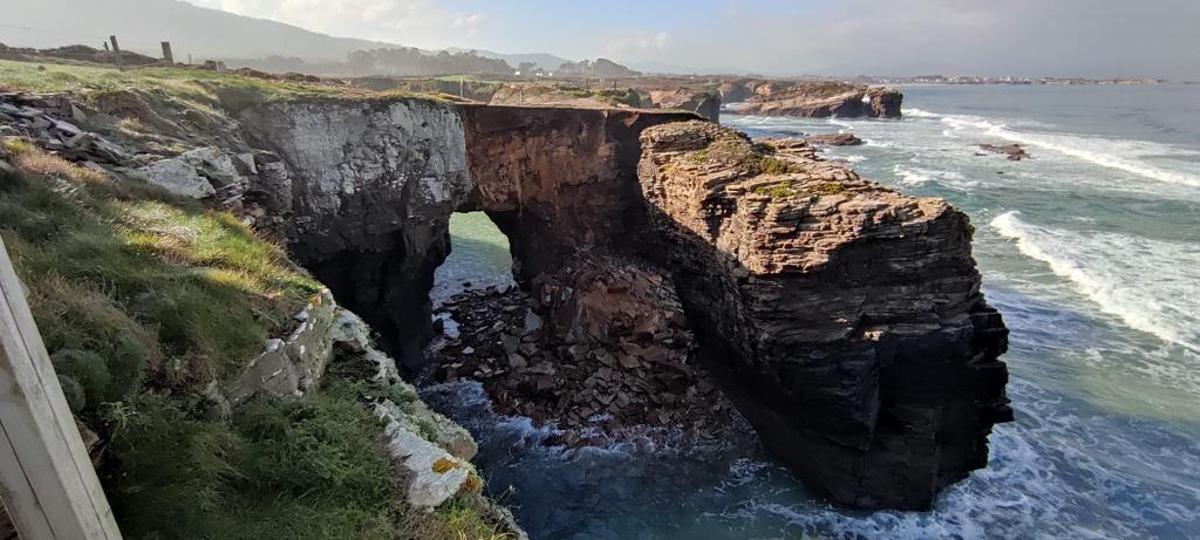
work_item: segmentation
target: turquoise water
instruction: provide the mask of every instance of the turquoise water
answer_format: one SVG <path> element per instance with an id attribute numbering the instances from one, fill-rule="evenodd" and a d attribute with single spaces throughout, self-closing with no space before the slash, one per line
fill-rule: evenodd
<path id="1" fill-rule="evenodd" d="M 489 490 L 508 501 L 535 538 L 1143 538 L 1200 538 L 1200 86 L 991 87 L 905 87 L 906 118 L 899 120 L 784 119 L 725 115 L 722 122 L 756 136 L 848 131 L 868 141 L 865 146 L 830 149 L 828 157 L 848 160 L 863 175 L 909 194 L 944 197 L 969 213 L 976 227 L 975 251 L 990 302 L 1002 311 L 1012 332 L 1008 361 L 1016 422 L 995 428 L 989 467 L 943 493 L 932 512 L 846 513 L 815 500 L 748 437 L 734 445 L 715 447 L 630 445 L 568 452 L 538 444 L 548 433 L 519 418 L 494 418 L 476 385 L 434 388 L 430 395 L 481 437 L 481 464 L 490 475 Z M 1023 143 L 1034 159 L 1018 162 L 978 153 L 978 143 Z M 449 266 L 469 251 L 456 249 Z"/>

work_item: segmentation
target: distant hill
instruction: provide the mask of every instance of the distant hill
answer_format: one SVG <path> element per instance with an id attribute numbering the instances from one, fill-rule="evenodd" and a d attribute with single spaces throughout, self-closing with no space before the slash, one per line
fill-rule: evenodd
<path id="1" fill-rule="evenodd" d="M 99 48 L 110 34 L 116 34 L 123 49 L 159 56 L 161 41 L 170 40 L 177 59 L 184 59 L 191 53 L 197 61 L 204 59 L 251 59 L 275 56 L 301 59 L 310 62 L 344 62 L 353 51 L 403 47 L 399 44 L 330 36 L 274 21 L 249 17 L 197 6 L 178 0 L 3 0 L 0 21 L 0 43 L 17 47 L 49 48 L 79 43 Z M 478 56 L 502 60 L 515 67 L 524 62 L 533 62 L 548 70 L 557 69 L 566 59 L 543 53 L 513 54 L 479 51 Z M 463 53 L 469 49 L 449 49 L 450 53 Z M 424 51 L 432 55 L 437 51 Z"/>
<path id="2" fill-rule="evenodd" d="M 515 54 L 503 53 L 499 53 L 487 50 L 475 50 L 476 54 L 483 57 L 502 60 L 515 67 L 527 62 L 531 62 L 541 69 L 549 71 L 557 70 L 562 64 L 570 62 L 570 60 L 552 54 L 544 53 L 519 53 Z M 471 49 L 452 48 L 447 50 L 450 52 L 465 52 Z"/>
<path id="3" fill-rule="evenodd" d="M 396 46 L 391 44 L 350 38 L 338 38 L 273 21 L 248 17 L 197 6 L 178 0 L 4 0 L 4 16 L 0 23 L 0 41 L 8 45 L 43 48 L 79 43 L 97 47 L 111 34 L 118 35 L 122 48 L 158 56 L 161 41 L 170 40 L 177 58 L 192 54 L 197 58 L 249 58 L 275 55 L 298 57 L 308 60 L 345 60 L 351 51 Z"/>

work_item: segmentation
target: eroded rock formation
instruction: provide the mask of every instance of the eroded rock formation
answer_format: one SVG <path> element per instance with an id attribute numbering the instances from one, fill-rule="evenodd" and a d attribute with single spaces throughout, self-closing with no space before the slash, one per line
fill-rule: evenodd
<path id="1" fill-rule="evenodd" d="M 674 272 L 677 286 L 710 365 L 765 442 L 811 487 L 842 504 L 868 508 L 928 508 L 938 490 L 987 464 L 987 437 L 994 423 L 1012 420 L 1004 391 L 1008 372 L 996 358 L 1006 350 L 1007 332 L 998 313 L 984 302 L 970 247 L 971 231 L 966 215 L 940 200 L 902 196 L 866 181 L 837 164 L 818 161 L 800 145 L 778 151 L 757 147 L 737 133 L 708 124 L 689 121 L 645 130 L 639 178 L 651 213 L 651 228 L 665 243 L 657 252 Z"/>
<path id="2" fill-rule="evenodd" d="M 598 282 L 588 276 L 650 275 L 683 304 L 688 333 L 675 322 L 640 334 L 695 335 L 705 365 L 766 442 L 810 486 L 840 503 L 857 507 L 926 508 L 940 489 L 987 463 L 986 438 L 993 424 L 1012 417 L 1004 396 L 1006 329 L 979 292 L 980 278 L 970 254 L 971 229 L 965 215 L 939 200 L 906 197 L 871 184 L 839 164 L 820 161 L 806 142 L 778 141 L 762 147 L 689 113 L 455 105 L 426 100 L 384 100 L 292 100 L 243 109 L 235 116 L 244 143 L 172 157 L 221 194 L 197 194 L 224 197 L 230 188 L 263 207 L 256 223 L 276 224 L 294 256 L 331 287 L 341 301 L 370 322 L 409 372 L 424 365 L 420 350 L 431 333 L 428 291 L 448 248 L 447 218 L 455 210 L 485 210 L 510 238 L 522 283 L 560 296 L 537 304 L 549 332 L 559 335 L 542 358 L 557 374 L 576 359 L 569 347 L 585 342 L 584 358 L 608 359 L 631 372 L 664 369 L 650 378 L 668 388 L 705 382 L 674 347 L 661 348 L 633 339 L 612 350 L 600 338 L 636 319 L 603 314 L 622 299 L 616 277 Z M 563 379 L 585 401 L 556 400 L 544 409 L 578 417 L 584 407 L 618 413 L 636 423 L 667 410 L 656 387 L 601 387 L 589 377 Z M 587 276 L 564 271 L 583 256 L 594 264 L 622 260 Z M 546 365 L 525 364 L 534 391 L 545 390 Z M 638 293 L 637 302 L 660 298 Z M 555 314 L 595 314 L 582 319 Z"/>
<path id="3" fill-rule="evenodd" d="M 737 109 L 740 113 L 770 116 L 835 117 L 859 117 L 864 116 L 890 118 L 901 117 L 902 94 L 894 89 L 830 81 L 775 81 L 746 79 L 723 83 L 719 88 L 724 102 L 745 102 Z"/>
<path id="4" fill-rule="evenodd" d="M 466 131 L 467 151 L 475 190 L 460 210 L 484 210 L 509 238 L 518 280 L 527 283 L 541 272 L 576 252 L 597 249 L 628 250 L 638 242 L 640 195 L 637 187 L 636 166 L 641 154 L 639 134 L 644 128 L 663 123 L 697 118 L 689 113 L 521 107 L 461 106 L 461 112 Z"/>
<path id="5" fill-rule="evenodd" d="M 269 214 L 285 217 L 284 232 L 292 255 L 332 289 L 342 302 L 368 320 L 378 330 L 406 368 L 412 370 L 423 364 L 421 349 L 431 336 L 429 297 L 434 272 L 449 251 L 448 218 L 471 190 L 462 122 L 453 106 L 426 100 L 288 102 L 244 110 L 239 121 L 255 145 L 273 150 L 272 158 L 284 166 L 271 168 L 269 198 L 276 206 L 268 208 Z"/>
<path id="6" fill-rule="evenodd" d="M 703 91 L 685 87 L 679 87 L 672 89 L 649 90 L 650 100 L 655 108 L 686 110 L 696 113 L 713 122 L 719 122 L 719 115 L 721 107 L 721 98 L 719 93 L 709 90 Z"/>
<path id="7" fill-rule="evenodd" d="M 939 490 L 987 463 L 986 438 L 993 424 L 1012 418 L 1004 394 L 1007 371 L 999 360 L 1008 335 L 998 314 L 985 303 L 970 250 L 971 229 L 965 215 L 939 200 L 905 197 L 863 180 L 842 165 L 821 161 L 804 141 L 777 141 L 766 147 L 686 113 L 468 105 L 449 106 L 423 102 L 269 106 L 242 121 L 286 166 L 293 220 L 289 236 L 293 251 L 401 350 L 413 353 L 429 334 L 427 298 L 433 270 L 447 253 L 446 217 L 454 210 L 485 210 L 510 238 L 518 279 L 527 287 L 554 286 L 583 296 L 535 305 L 551 332 L 558 307 L 583 308 L 591 284 L 559 273 L 583 257 L 670 269 L 663 282 L 675 288 L 700 347 L 704 364 L 771 448 L 812 488 L 841 504 L 869 508 L 927 508 Z M 610 408 L 636 423 L 669 408 L 635 391 L 619 398 L 620 379 L 600 382 L 563 375 L 577 361 L 566 339 L 550 342 L 534 363 L 521 352 L 525 337 L 516 335 L 516 364 L 501 339 L 502 364 L 476 361 L 471 370 L 504 370 L 492 387 L 547 398 L 536 410 L 580 419 L 580 411 Z M 629 353 L 631 374 L 648 364 L 640 353 Z M 561 384 L 585 396 L 551 392 L 548 383 Z M 412 371 L 424 364 L 416 352 L 404 364 Z M 588 335 L 605 335 L 605 322 Z M 576 404 L 562 395 L 589 398 Z"/>

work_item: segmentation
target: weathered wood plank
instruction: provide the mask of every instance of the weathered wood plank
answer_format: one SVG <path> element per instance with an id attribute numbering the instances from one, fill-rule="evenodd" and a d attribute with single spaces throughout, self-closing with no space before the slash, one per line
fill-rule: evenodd
<path id="1" fill-rule="evenodd" d="M 24 292 L 12 266 L 2 239 L 0 239 L 0 483 L 3 499 L 13 521 L 25 540 L 56 539 L 117 539 L 121 537 L 60 386 L 25 299 Z"/>

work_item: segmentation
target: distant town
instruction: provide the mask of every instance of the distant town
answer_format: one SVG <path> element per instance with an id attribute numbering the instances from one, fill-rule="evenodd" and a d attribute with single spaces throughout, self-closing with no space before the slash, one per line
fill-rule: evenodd
<path id="1" fill-rule="evenodd" d="M 1051 77 L 1018 77 L 962 76 L 923 75 L 919 76 L 892 77 L 862 76 L 854 78 L 855 81 L 870 84 L 944 84 L 977 85 L 993 84 L 1002 85 L 1141 85 L 1164 84 L 1170 82 L 1164 79 L 1142 78 L 1124 78 L 1102 79 Z"/>

